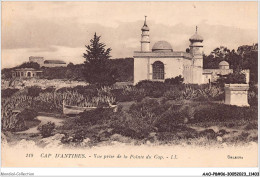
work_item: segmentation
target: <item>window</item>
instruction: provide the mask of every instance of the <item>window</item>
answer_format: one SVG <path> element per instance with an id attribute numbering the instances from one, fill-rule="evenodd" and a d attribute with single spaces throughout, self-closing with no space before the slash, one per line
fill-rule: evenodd
<path id="1" fill-rule="evenodd" d="M 154 62 L 152 66 L 153 66 L 153 79 L 164 80 L 164 64 L 162 62 L 158 61 L 157 61 L 155 62 Z"/>

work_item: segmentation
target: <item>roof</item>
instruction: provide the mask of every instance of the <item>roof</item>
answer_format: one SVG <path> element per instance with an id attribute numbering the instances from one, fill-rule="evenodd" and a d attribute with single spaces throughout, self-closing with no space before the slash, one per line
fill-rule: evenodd
<path id="1" fill-rule="evenodd" d="M 229 63 L 226 61 L 221 61 L 219 64 L 219 66 L 229 66 Z"/>
<path id="2" fill-rule="evenodd" d="M 191 54 L 186 52 L 179 51 L 169 52 L 150 52 L 152 51 L 148 52 L 136 51 L 134 53 L 134 58 L 148 58 L 146 57 L 153 58 L 178 58 L 176 59 L 181 58 L 183 58 L 191 60 L 192 58 Z"/>
<path id="3" fill-rule="evenodd" d="M 149 27 L 145 24 L 142 28 L 141 30 L 144 31 L 149 31 Z"/>
<path id="4" fill-rule="evenodd" d="M 203 70 L 203 73 L 201 74 L 212 74 L 213 72 L 209 70 Z"/>
<path id="5" fill-rule="evenodd" d="M 141 30 L 144 31 L 149 31 L 149 28 L 147 24 L 146 23 L 146 17 L 148 16 L 145 16 L 145 19 L 144 24 Z"/>
<path id="6" fill-rule="evenodd" d="M 171 44 L 166 41 L 159 41 L 155 43 L 152 48 L 152 52 L 172 52 L 173 50 Z"/>
<path id="7" fill-rule="evenodd" d="M 61 60 L 46 60 L 45 59 L 44 64 L 65 64 L 67 63 Z"/>
<path id="8" fill-rule="evenodd" d="M 36 69 L 32 68 L 19 68 L 15 69 L 15 71 L 36 71 Z"/>
<path id="9" fill-rule="evenodd" d="M 203 41 L 203 37 L 198 34 L 197 35 L 197 31 L 193 36 L 191 36 L 189 40 L 191 41 L 195 41 L 202 42 Z"/>
<path id="10" fill-rule="evenodd" d="M 45 57 L 39 56 L 31 56 L 28 58 L 41 58 L 41 59 Z"/>

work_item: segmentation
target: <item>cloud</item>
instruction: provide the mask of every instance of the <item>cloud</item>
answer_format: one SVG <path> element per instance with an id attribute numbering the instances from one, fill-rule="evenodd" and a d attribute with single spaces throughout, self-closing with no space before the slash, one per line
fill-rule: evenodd
<path id="1" fill-rule="evenodd" d="M 150 28 L 151 49 L 154 43 L 159 40 L 165 40 L 169 42 L 175 51 L 184 51 L 189 45 L 189 37 L 194 34 L 196 24 L 199 28 L 199 34 L 203 36 L 204 40 L 204 50 L 207 55 L 215 48 L 221 45 L 227 46 L 228 48 L 235 49 L 240 45 L 256 43 L 258 38 L 257 23 L 257 6 L 254 8 L 255 3 L 243 3 L 237 2 L 221 4 L 222 3 L 176 2 L 107 2 L 100 3 L 96 2 L 54 2 L 56 3 L 48 2 L 3 2 L 2 41 L 2 60 L 7 59 L 11 61 L 2 61 L 3 67 L 11 66 L 27 60 L 30 55 L 38 55 L 46 57 L 59 58 L 77 63 L 82 61 L 82 55 L 85 50 L 83 46 L 88 45 L 95 32 L 101 36 L 101 42 L 112 48 L 111 54 L 113 58 L 126 57 L 133 57 L 133 51 L 140 50 L 140 46 L 141 28 L 143 24 L 142 18 L 144 14 L 148 15 L 148 24 Z"/>

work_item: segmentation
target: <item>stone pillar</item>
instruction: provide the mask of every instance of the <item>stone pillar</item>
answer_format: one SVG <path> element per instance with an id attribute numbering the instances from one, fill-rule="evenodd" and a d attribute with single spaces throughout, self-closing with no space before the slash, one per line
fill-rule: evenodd
<path id="1" fill-rule="evenodd" d="M 231 105 L 242 106 L 249 106 L 248 101 L 248 95 L 249 85 L 247 84 L 225 84 L 225 104 Z"/>

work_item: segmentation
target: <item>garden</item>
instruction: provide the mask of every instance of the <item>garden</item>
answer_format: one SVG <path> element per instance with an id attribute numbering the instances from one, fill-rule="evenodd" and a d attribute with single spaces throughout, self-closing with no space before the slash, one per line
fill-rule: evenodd
<path id="1" fill-rule="evenodd" d="M 201 146 L 214 145 L 220 146 L 245 144 L 251 142 L 257 142 L 257 88 L 251 85 L 248 96 L 250 107 L 240 107 L 223 104 L 224 96 L 224 90 L 222 86 L 217 84 L 196 85 L 190 84 L 182 84 L 183 80 L 177 77 L 171 79 L 167 79 L 163 82 L 141 81 L 136 86 L 128 85 L 97 86 L 92 84 L 86 86 L 66 87 L 58 89 L 53 87 L 49 87 L 45 89 L 35 86 L 22 89 L 9 89 L 2 90 L 2 130 L 11 144 L 15 144 L 24 139 L 40 142 L 42 139 L 59 135 L 59 143 L 65 147 L 88 147 L 106 144 L 112 144 L 116 142 L 138 145 L 145 144 L 164 144 L 197 145 Z M 63 103 L 70 106 L 89 107 L 96 107 L 96 109 L 88 111 L 73 116 L 63 115 Z M 44 124 L 36 117 L 43 114 L 50 114 L 63 122 L 60 126 L 50 121 Z M 105 109 L 110 104 L 115 104 L 119 107 L 116 112 L 111 109 Z M 37 126 L 37 132 L 31 133 L 20 133 Z"/>

